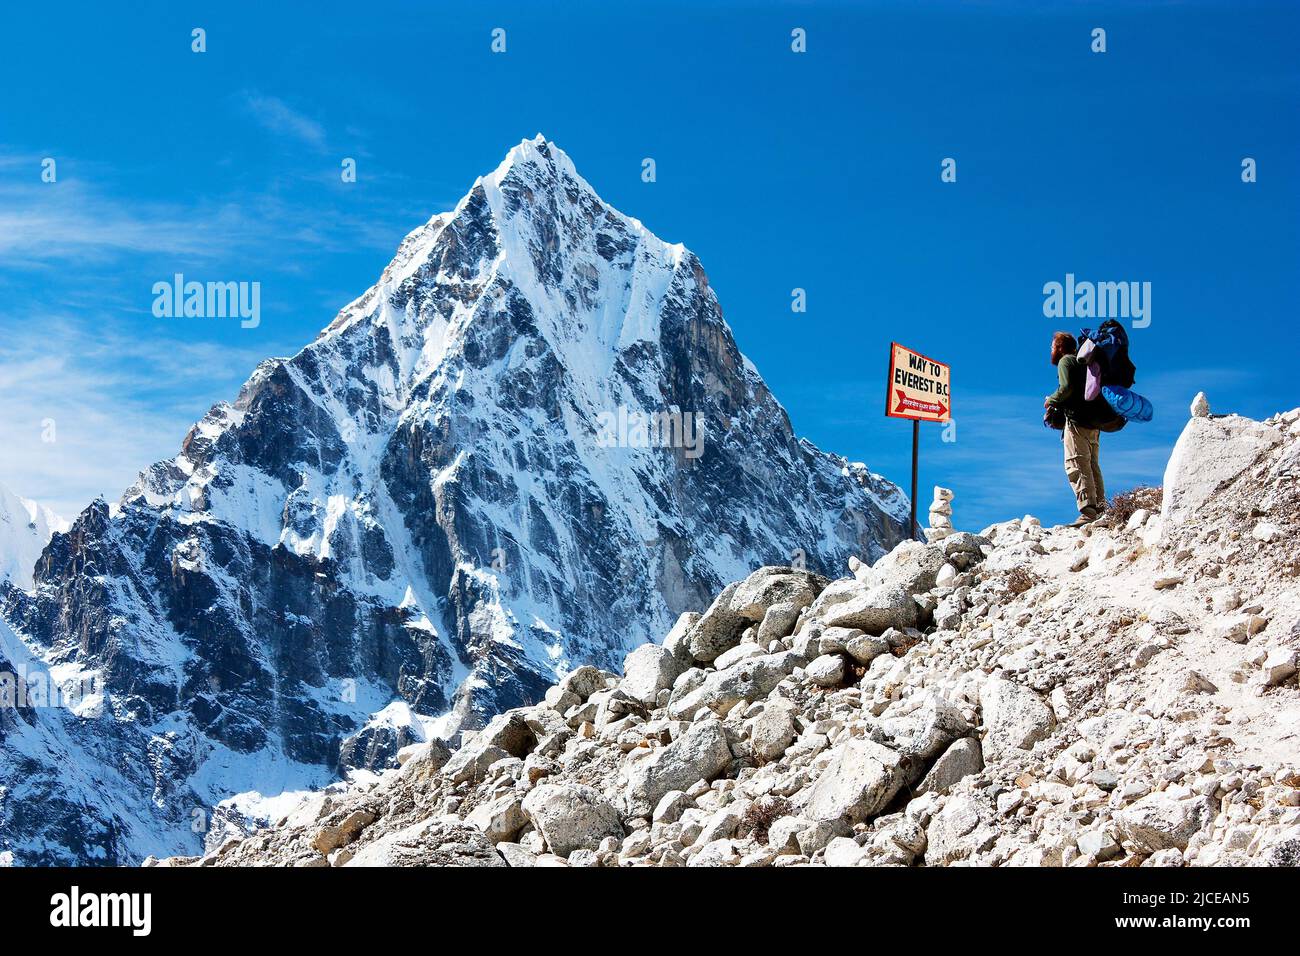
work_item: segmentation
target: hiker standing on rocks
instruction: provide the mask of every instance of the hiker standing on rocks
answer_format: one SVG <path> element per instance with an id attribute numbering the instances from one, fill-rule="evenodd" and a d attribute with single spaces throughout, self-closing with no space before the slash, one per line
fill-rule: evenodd
<path id="1" fill-rule="evenodd" d="M 1099 427 L 1115 418 L 1115 413 L 1103 399 L 1086 400 L 1085 395 L 1085 366 L 1077 357 L 1078 345 L 1076 338 L 1068 332 L 1058 331 L 1052 336 L 1051 361 L 1058 369 L 1058 389 L 1044 400 L 1044 408 L 1050 413 L 1054 410 L 1064 416 L 1062 432 L 1066 476 L 1074 492 L 1080 516 L 1072 525 L 1078 527 L 1096 520 L 1106 508 L 1105 488 L 1099 461 Z"/>

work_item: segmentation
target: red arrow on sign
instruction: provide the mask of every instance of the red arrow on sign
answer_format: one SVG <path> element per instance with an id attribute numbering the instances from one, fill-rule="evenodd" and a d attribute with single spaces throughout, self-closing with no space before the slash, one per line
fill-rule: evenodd
<path id="1" fill-rule="evenodd" d="M 913 411 L 918 411 L 928 414 L 933 414 L 943 417 L 949 410 L 940 402 L 927 402 L 907 397 L 902 390 L 895 389 L 898 399 L 898 404 L 894 412 Z"/>

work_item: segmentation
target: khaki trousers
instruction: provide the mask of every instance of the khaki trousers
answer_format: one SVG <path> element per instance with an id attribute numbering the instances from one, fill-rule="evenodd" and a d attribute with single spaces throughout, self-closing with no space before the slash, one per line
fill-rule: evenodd
<path id="1" fill-rule="evenodd" d="M 1078 508 L 1081 513 L 1089 508 L 1099 513 L 1105 506 L 1105 488 L 1099 462 L 1099 430 L 1079 427 L 1067 419 L 1063 432 L 1064 460 L 1066 475 L 1075 495 Z"/>

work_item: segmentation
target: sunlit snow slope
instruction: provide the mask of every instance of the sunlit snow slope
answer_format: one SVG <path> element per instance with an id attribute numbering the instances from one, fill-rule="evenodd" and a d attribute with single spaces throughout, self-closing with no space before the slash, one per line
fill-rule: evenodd
<path id="1" fill-rule="evenodd" d="M 56 531 L 67 531 L 68 523 L 46 507 L 17 495 L 0 484 L 0 582 L 7 579 L 24 588 L 30 588 L 33 583 L 32 570 L 45 546 Z"/>

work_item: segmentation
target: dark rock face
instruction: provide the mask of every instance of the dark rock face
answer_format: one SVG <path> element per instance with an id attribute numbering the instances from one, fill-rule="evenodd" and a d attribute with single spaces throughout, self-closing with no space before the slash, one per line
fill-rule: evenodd
<path id="1" fill-rule="evenodd" d="M 560 671 L 585 662 L 616 669 L 630 647 L 663 636 L 681 610 L 702 610 L 721 585 L 763 564 L 805 563 L 812 572 L 840 571 L 851 554 L 873 559 L 903 537 L 908 503 L 889 482 L 795 438 L 786 414 L 739 351 L 697 259 L 604 205 L 555 146 L 539 139 L 523 143 L 459 205 L 410 234 L 379 281 L 299 355 L 262 362 L 232 404 L 218 404 L 187 434 L 177 458 L 148 468 L 114 507 L 98 500 L 48 546 L 36 570 L 35 592 L 7 589 L 0 605 L 4 618 L 44 663 L 98 673 L 105 690 L 104 714 L 87 727 L 46 713 L 33 719 L 88 745 L 86 760 L 109 759 L 131 797 L 83 834 L 33 802 L 0 802 L 0 852 L 10 843 L 19 862 L 56 862 L 24 850 L 43 836 L 75 859 L 136 860 L 145 852 L 194 852 L 203 838 L 190 819 L 231 795 L 323 785 L 339 768 L 392 766 L 396 749 L 538 699 Z M 0 755 L 0 783 L 13 777 L 19 762 Z M 660 416 L 661 432 L 634 424 L 640 412 Z"/>

